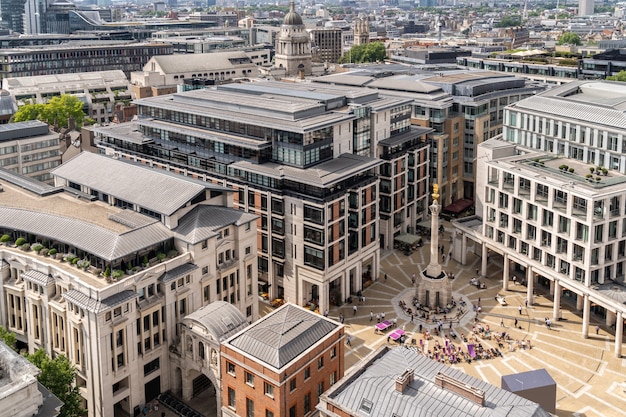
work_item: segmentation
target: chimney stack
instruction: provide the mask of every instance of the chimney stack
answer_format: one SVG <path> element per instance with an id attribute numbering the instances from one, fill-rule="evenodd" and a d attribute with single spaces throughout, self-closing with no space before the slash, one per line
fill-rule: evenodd
<path id="1" fill-rule="evenodd" d="M 403 393 L 406 388 L 414 379 L 414 369 L 410 368 L 407 368 L 401 375 L 397 377 L 395 381 L 396 389 L 398 392 Z"/>
<path id="2" fill-rule="evenodd" d="M 485 396 L 485 392 L 480 389 L 464 383 L 463 382 L 439 372 L 435 377 L 435 385 L 443 389 L 446 389 L 462 396 L 476 403 L 481 406 L 484 406 Z"/>

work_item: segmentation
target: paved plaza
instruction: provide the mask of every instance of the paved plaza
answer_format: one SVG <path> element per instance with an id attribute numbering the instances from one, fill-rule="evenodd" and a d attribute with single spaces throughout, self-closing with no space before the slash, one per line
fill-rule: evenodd
<path id="1" fill-rule="evenodd" d="M 467 312 L 453 328 L 457 334 L 471 335 L 475 316 L 471 306 L 480 300 L 482 311 L 479 315 L 481 326 L 489 326 L 492 332 L 508 332 L 513 340 L 530 340 L 532 349 L 517 349 L 510 351 L 507 344 L 501 351 L 504 356 L 493 359 L 484 359 L 450 365 L 462 369 L 467 373 L 499 387 L 501 376 L 536 369 L 545 368 L 557 383 L 557 416 L 626 416 L 626 361 L 614 356 L 614 330 L 605 327 L 603 318 L 591 314 L 589 339 L 582 338 L 582 313 L 575 311 L 575 305 L 562 297 L 562 321 L 552 322 L 551 329 L 545 327 L 544 317 L 552 317 L 552 299 L 547 295 L 549 289 L 536 285 L 535 305 L 525 307 L 526 286 L 510 283 L 510 291 L 502 291 L 502 257 L 491 256 L 488 263 L 487 277 L 481 280 L 486 283 L 486 289 L 478 289 L 469 282 L 480 266 L 480 258 L 469 253 L 467 266 L 447 258 L 442 264 L 446 272 L 455 274 L 452 287 L 455 299 L 461 298 L 468 301 Z M 346 370 L 384 343 L 398 344 L 387 340 L 388 330 L 383 334 L 373 332 L 376 318 L 370 322 L 370 311 L 375 315 L 384 312 L 386 320 L 398 319 L 398 328 L 404 328 L 410 342 L 413 337 L 420 343 L 419 324 L 434 331 L 436 324 L 415 320 L 411 324 L 410 317 L 398 307 L 398 299 L 412 298 L 412 273 L 417 275 L 429 262 L 429 249 L 426 245 L 407 256 L 400 250 L 385 251 L 381 255 L 381 274 L 379 280 L 363 291 L 364 303 L 353 297 L 354 303 L 332 308 L 328 316 L 337 319 L 342 312 L 345 318 L 346 332 L 352 336 L 351 346 L 346 346 Z M 497 341 L 478 338 L 482 346 L 498 348 Z M 446 232 L 443 242 L 447 255 L 450 234 Z M 504 296 L 508 305 L 502 306 L 496 299 L 497 295 Z M 428 344 L 429 349 L 438 340 L 443 345 L 443 337 L 435 337 Z M 451 341 L 467 350 L 467 346 L 457 338 Z M 518 328 L 514 328 L 514 319 L 518 319 Z M 444 325 L 444 334 L 448 333 L 448 325 Z M 353 313 L 353 305 L 357 305 L 357 313 Z M 601 328 L 596 336 L 596 324 Z"/>

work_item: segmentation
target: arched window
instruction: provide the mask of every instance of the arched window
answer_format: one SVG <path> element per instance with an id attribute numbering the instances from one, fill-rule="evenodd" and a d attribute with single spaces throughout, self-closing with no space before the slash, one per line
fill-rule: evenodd
<path id="1" fill-rule="evenodd" d="M 205 359 L 205 351 L 203 342 L 200 341 L 198 344 L 198 348 L 199 356 L 201 359 Z"/>

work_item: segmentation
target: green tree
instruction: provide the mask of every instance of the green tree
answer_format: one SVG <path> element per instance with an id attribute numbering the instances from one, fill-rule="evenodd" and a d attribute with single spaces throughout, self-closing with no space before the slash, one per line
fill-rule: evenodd
<path id="1" fill-rule="evenodd" d="M 617 81 L 622 82 L 626 82 L 626 72 L 625 70 L 621 70 L 619 73 L 613 76 L 607 76 L 606 79 L 607 80 Z"/>
<path id="2" fill-rule="evenodd" d="M 578 35 L 572 32 L 566 32 L 559 38 L 557 44 L 560 45 L 568 44 L 571 45 L 582 45 L 582 41 Z"/>
<path id="3" fill-rule="evenodd" d="M 494 27 L 499 28 L 511 27 L 516 26 L 521 26 L 522 24 L 521 17 L 517 15 L 513 15 L 515 16 L 508 16 L 504 17 L 501 21 L 495 24 L 494 23 Z"/>
<path id="4" fill-rule="evenodd" d="M 34 353 L 26 356 L 28 360 L 40 369 L 39 382 L 48 389 L 61 400 L 64 404 L 61 410 L 60 417 L 77 417 L 82 415 L 85 411 L 81 405 L 82 401 L 75 382 L 76 376 L 76 369 L 65 355 L 60 355 L 52 359 L 43 349 L 39 349 Z"/>
<path id="5" fill-rule="evenodd" d="M 374 42 L 362 45 L 354 45 L 341 59 L 341 63 L 356 63 L 375 62 L 384 60 L 386 57 L 386 48 L 382 42 Z"/>
<path id="6" fill-rule="evenodd" d="M 11 347 L 14 351 L 16 348 L 16 338 L 15 334 L 9 331 L 5 328 L 2 326 L 0 326 L 0 340 L 4 341 L 7 346 Z"/>
<path id="7" fill-rule="evenodd" d="M 61 127 L 67 127 L 69 117 L 75 118 L 77 128 L 83 125 L 86 116 L 83 110 L 84 103 L 76 97 L 71 95 L 66 94 L 53 97 L 48 104 L 27 104 L 19 108 L 12 118 L 12 122 L 18 122 L 37 119 L 53 125 L 56 124 Z"/>

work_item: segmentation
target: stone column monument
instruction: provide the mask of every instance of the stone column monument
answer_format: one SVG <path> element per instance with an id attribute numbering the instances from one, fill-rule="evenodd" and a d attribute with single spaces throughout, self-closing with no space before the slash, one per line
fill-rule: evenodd
<path id="1" fill-rule="evenodd" d="M 451 283 L 438 261 L 439 257 L 439 214 L 441 207 L 438 203 L 438 184 L 433 184 L 433 204 L 429 207 L 431 214 L 431 224 L 430 261 L 425 270 L 421 271 L 419 282 L 417 286 L 416 295 L 420 304 L 428 308 L 445 307 L 451 302 Z"/>

